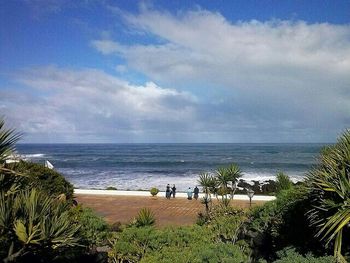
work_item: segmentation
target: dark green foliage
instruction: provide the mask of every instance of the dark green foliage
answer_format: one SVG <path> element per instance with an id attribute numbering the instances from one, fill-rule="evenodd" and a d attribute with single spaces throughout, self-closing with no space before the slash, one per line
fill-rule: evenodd
<path id="1" fill-rule="evenodd" d="M 67 200 L 71 200 L 73 197 L 73 192 L 74 190 L 72 184 L 67 181 L 63 176 L 54 170 L 44 167 L 44 165 L 22 161 L 8 165 L 8 167 L 19 173 L 24 175 L 22 187 L 25 188 L 36 188 L 41 190 L 45 192 L 52 197 L 56 197 L 61 194 L 65 194 Z"/>
<path id="2" fill-rule="evenodd" d="M 6 195 L 4 192 L 0 192 L 0 236 L 2 242 L 0 252 L 1 259 L 6 257 L 9 261 L 13 260 L 38 262 L 39 260 L 48 261 L 62 259 L 69 255 L 66 252 L 81 245 L 78 233 L 80 225 L 72 219 L 69 212 L 70 208 L 68 202 L 56 200 L 51 198 L 45 193 L 33 189 L 31 190 L 19 191 L 14 194 Z"/>
<path id="3" fill-rule="evenodd" d="M 350 231 L 349 227 L 350 217 L 350 207 L 349 203 L 350 199 L 350 130 L 346 130 L 342 135 L 334 146 L 330 146 L 323 149 L 320 156 L 318 166 L 308 173 L 308 181 L 312 194 L 314 208 L 308 213 L 313 224 L 318 230 L 317 237 L 321 239 L 325 244 L 334 244 L 334 254 L 340 262 L 346 262 L 343 256 L 349 256 L 350 246 Z"/>
<path id="4" fill-rule="evenodd" d="M 306 214 L 311 208 L 309 193 L 307 189 L 303 186 L 298 186 L 282 192 L 278 195 L 276 200 L 267 203 L 260 207 L 253 208 L 247 226 L 247 236 L 250 237 L 255 253 L 256 258 L 260 255 L 270 260 L 274 258 L 276 252 L 287 246 L 294 246 L 299 252 L 304 253 L 311 251 L 317 254 L 321 254 L 325 252 L 323 246 L 314 238 L 315 230 L 309 226 L 309 221 Z"/>
<path id="5" fill-rule="evenodd" d="M 335 258 L 331 256 L 315 257 L 313 254 L 309 253 L 305 255 L 302 255 L 296 252 L 297 251 L 293 248 L 287 248 L 283 250 L 278 252 L 277 255 L 278 259 L 273 263 L 336 263 L 336 259 Z"/>
<path id="6" fill-rule="evenodd" d="M 147 254 L 140 262 L 145 263 L 155 263 L 153 262 L 166 263 L 170 262 L 179 263 L 226 263 L 239 263 L 248 262 L 249 257 L 243 254 L 237 246 L 231 244 L 219 243 L 211 243 L 207 244 L 203 243 L 193 243 L 191 246 L 182 248 L 180 247 L 174 247 L 172 246 L 163 248 L 160 252 L 156 252 Z"/>

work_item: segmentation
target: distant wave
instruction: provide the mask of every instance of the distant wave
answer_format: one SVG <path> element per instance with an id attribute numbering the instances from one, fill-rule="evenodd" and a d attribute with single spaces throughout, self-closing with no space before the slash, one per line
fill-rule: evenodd
<path id="1" fill-rule="evenodd" d="M 81 188 L 94 189 L 92 188 L 103 189 L 109 186 L 113 186 L 120 190 L 128 190 L 149 189 L 152 187 L 156 187 L 164 191 L 166 184 L 176 184 L 177 189 L 180 191 L 185 191 L 189 186 L 193 187 L 198 184 L 199 173 L 185 172 L 187 173 L 174 173 L 170 174 L 166 172 L 164 173 L 157 171 L 153 173 L 149 172 L 126 172 L 122 173 L 114 171 L 96 171 L 98 170 L 91 171 L 87 170 L 62 169 L 61 171 L 65 174 L 76 187 Z M 243 174 L 242 179 L 248 182 L 251 181 L 259 181 L 261 182 L 269 180 L 276 180 L 275 173 L 262 173 L 248 172 Z M 288 174 L 293 182 L 295 182 L 303 180 L 303 174 L 293 173 L 295 174 Z"/>
<path id="2" fill-rule="evenodd" d="M 155 186 L 163 190 L 167 184 L 175 184 L 179 191 L 183 191 L 196 185 L 200 172 L 213 172 L 219 167 L 228 165 L 233 162 L 237 163 L 241 168 L 244 174 L 242 179 L 261 181 L 275 179 L 276 172 L 283 171 L 294 181 L 302 180 L 307 172 L 316 162 L 315 158 L 323 145 L 307 144 L 267 145 L 209 144 L 184 144 L 179 145 L 173 144 L 154 144 L 146 145 L 142 144 L 122 145 L 115 144 L 99 145 L 76 145 L 55 144 L 51 145 L 20 145 L 17 149 L 22 158 L 26 158 L 31 161 L 43 163 L 43 160 L 48 159 L 55 164 L 55 169 L 62 173 L 75 187 L 102 189 L 112 185 L 120 189 L 148 189 Z"/>
<path id="3" fill-rule="evenodd" d="M 24 158 L 30 158 L 28 159 L 33 158 L 41 158 L 45 156 L 45 154 L 39 153 L 35 154 L 24 154 L 20 156 Z"/>

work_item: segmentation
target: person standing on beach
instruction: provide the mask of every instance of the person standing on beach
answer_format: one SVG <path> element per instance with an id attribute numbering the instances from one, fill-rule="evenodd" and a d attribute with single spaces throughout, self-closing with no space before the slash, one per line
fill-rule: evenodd
<path id="1" fill-rule="evenodd" d="M 191 200 L 192 200 L 192 192 L 193 194 L 191 187 L 189 187 L 187 191 L 188 198 L 186 199 Z"/>
<path id="2" fill-rule="evenodd" d="M 166 187 L 166 198 L 169 199 L 170 199 L 170 194 L 171 196 L 170 190 L 170 186 L 169 183 Z"/>
<path id="3" fill-rule="evenodd" d="M 199 196 L 199 188 L 196 186 L 194 189 L 194 198 L 197 200 Z"/>
<path id="4" fill-rule="evenodd" d="M 173 198 L 175 198 L 176 190 L 175 183 L 172 188 L 172 192 Z"/>

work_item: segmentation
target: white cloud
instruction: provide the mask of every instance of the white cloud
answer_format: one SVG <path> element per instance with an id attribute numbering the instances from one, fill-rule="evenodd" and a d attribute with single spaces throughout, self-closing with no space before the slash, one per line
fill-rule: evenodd
<path id="1" fill-rule="evenodd" d="M 105 39 L 93 40 L 90 44 L 106 57 L 109 65 L 112 57 L 117 56 L 115 70 L 120 74 L 127 73 L 130 77 L 136 71 L 147 76 L 150 82 L 137 85 L 95 69 L 84 69 L 76 70 L 48 66 L 20 72 L 15 76 L 18 86 L 0 89 L 0 109 L 16 127 L 25 132 L 27 141 L 46 142 L 56 141 L 75 142 L 254 142 L 332 141 L 343 128 L 350 126 L 350 25 L 308 24 L 302 21 L 273 21 L 265 22 L 253 21 L 232 23 L 220 14 L 202 10 L 182 12 L 175 15 L 144 7 L 139 14 L 124 14 L 129 38 L 119 41 L 110 39 L 114 34 L 104 34 Z M 137 36 L 134 43 L 126 42 L 134 40 L 133 31 Z M 142 37 L 146 37 L 148 41 L 142 41 Z"/>
<path id="2" fill-rule="evenodd" d="M 159 123 L 186 129 L 186 125 L 192 121 L 195 117 L 194 105 L 196 104 L 196 98 L 187 92 L 181 92 L 171 89 L 162 88 L 151 82 L 141 86 L 136 86 L 100 71 L 87 69 L 76 71 L 49 66 L 25 71 L 17 75 L 17 80 L 34 90 L 37 95 L 40 91 L 41 96 L 28 96 L 29 92 L 25 96 L 8 91 L 0 92 L 4 102 L 2 106 L 6 114 L 15 124 L 19 124 L 18 128 L 28 134 L 39 136 L 45 135 L 50 136 L 60 136 L 59 140 L 75 140 L 79 137 L 86 141 L 92 139 L 84 137 L 91 134 L 95 139 L 99 137 L 114 141 L 122 141 L 126 138 L 118 138 L 118 133 L 124 136 L 128 133 L 140 134 L 159 130 Z"/>
<path id="3" fill-rule="evenodd" d="M 223 125 L 225 120 L 239 120 L 248 127 L 255 127 L 255 133 L 265 130 L 270 130 L 271 134 L 275 133 L 274 129 L 280 129 L 282 133 L 293 136 L 293 132 L 317 136 L 321 139 L 333 137 L 336 132 L 350 125 L 350 41 L 350 25 L 311 24 L 301 21 L 271 21 L 265 22 L 253 21 L 232 23 L 218 13 L 201 10 L 182 12 L 175 15 L 151 9 L 142 8 L 139 14 L 124 14 L 125 20 L 136 33 L 143 32 L 160 40 L 157 44 L 141 44 L 137 42 L 123 46 L 117 41 L 108 40 L 107 44 L 115 50 L 103 48 L 104 40 L 94 41 L 95 47 L 102 52 L 116 53 L 126 59 L 128 67 L 140 72 L 162 85 L 177 87 L 185 90 L 196 87 L 196 94 L 208 94 L 206 100 L 210 100 L 209 96 L 216 93 L 216 98 L 229 105 L 225 107 L 226 112 L 216 111 L 217 117 L 212 119 Z M 254 134 L 253 128 L 247 129 Z M 224 118 L 219 122 L 220 114 Z"/>

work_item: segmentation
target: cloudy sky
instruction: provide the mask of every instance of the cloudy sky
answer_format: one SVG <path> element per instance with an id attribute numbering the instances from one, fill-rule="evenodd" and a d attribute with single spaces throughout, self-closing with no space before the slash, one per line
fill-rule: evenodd
<path id="1" fill-rule="evenodd" d="M 345 129 L 350 127 L 350 1 L 195 1 L 128 1 L 87 0 L 81 1 L 57 0 L 14 0 L 0 2 L 0 115 L 5 116 L 7 123 L 24 133 L 23 142 L 47 143 L 62 142 L 76 143 L 135 142 L 332 142 Z"/>

